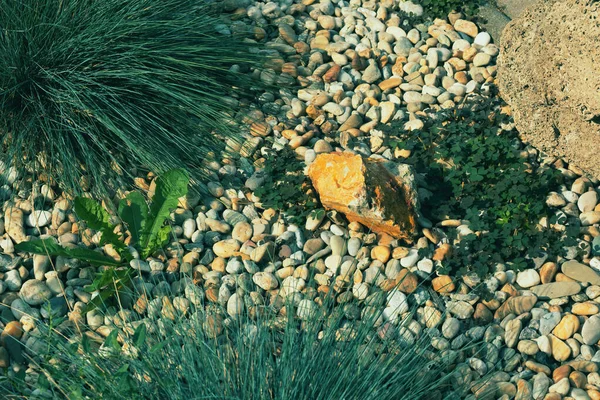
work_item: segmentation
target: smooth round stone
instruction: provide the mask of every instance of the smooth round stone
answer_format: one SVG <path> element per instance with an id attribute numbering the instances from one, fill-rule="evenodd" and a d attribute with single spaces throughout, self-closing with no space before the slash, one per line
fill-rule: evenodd
<path id="1" fill-rule="evenodd" d="M 26 219 L 26 225 L 30 227 L 43 227 L 49 224 L 52 220 L 52 213 L 49 211 L 38 210 L 34 210 Z"/>
<path id="2" fill-rule="evenodd" d="M 447 318 L 444 322 L 441 329 L 443 336 L 448 339 L 452 339 L 457 336 L 460 330 L 460 321 L 456 318 L 450 317 L 452 318 Z"/>
<path id="3" fill-rule="evenodd" d="M 16 291 L 20 289 L 22 284 L 22 281 L 18 270 L 14 269 L 9 271 L 5 273 L 4 280 L 5 285 L 8 290 L 11 291 Z"/>
<path id="4" fill-rule="evenodd" d="M 226 309 L 228 314 L 232 317 L 236 317 L 242 313 L 243 311 L 244 305 L 242 297 L 236 293 L 232 295 L 231 296 L 227 301 L 227 304 Z"/>
<path id="5" fill-rule="evenodd" d="M 411 249 L 406 257 L 405 257 L 400 260 L 402 266 L 406 268 L 410 268 L 414 266 L 417 262 L 419 258 L 419 255 L 417 250 L 415 249 Z"/>
<path id="6" fill-rule="evenodd" d="M 348 239 L 347 246 L 348 254 L 351 256 L 356 256 L 358 252 L 362 245 L 361 240 L 355 237 Z"/>
<path id="7" fill-rule="evenodd" d="M 406 295 L 398 290 L 394 289 L 394 290 L 390 291 L 387 297 L 387 305 L 389 308 L 401 310 L 399 312 L 401 314 L 408 311 L 409 307 Z"/>
<path id="8" fill-rule="evenodd" d="M 429 274 L 433 271 L 433 261 L 429 259 L 425 258 L 419 261 L 418 260 L 417 266 L 418 270 L 423 272 Z"/>
<path id="9" fill-rule="evenodd" d="M 598 195 L 596 191 L 588 191 L 580 196 L 577 202 L 577 205 L 580 211 L 583 212 L 593 211 L 598 203 Z"/>
<path id="10" fill-rule="evenodd" d="M 487 32 L 482 32 L 478 33 L 474 40 L 474 44 L 482 47 L 487 46 L 491 41 L 491 37 L 489 33 Z"/>
<path id="11" fill-rule="evenodd" d="M 334 256 L 344 256 L 346 252 L 347 248 L 346 247 L 346 241 L 343 237 L 335 235 L 330 238 L 330 242 L 329 245 L 331 248 L 333 257 Z"/>
<path id="12" fill-rule="evenodd" d="M 353 296 L 359 300 L 363 300 L 367 298 L 369 291 L 369 285 L 366 283 L 362 282 L 357 284 L 353 286 L 352 290 Z"/>
<path id="13" fill-rule="evenodd" d="M 311 238 L 306 241 L 304 245 L 303 250 L 306 254 L 312 255 L 323 249 L 325 246 L 325 244 L 322 239 L 318 238 Z"/>
<path id="14" fill-rule="evenodd" d="M 329 255 L 325 260 L 325 266 L 330 270 L 336 272 L 339 267 L 341 264 L 342 260 L 342 256 L 336 255 Z"/>
<path id="15" fill-rule="evenodd" d="M 299 302 L 297 309 L 297 316 L 301 319 L 305 320 L 309 319 L 314 315 L 316 310 L 317 310 L 317 306 L 312 300 L 306 299 L 304 299 Z"/>
<path id="16" fill-rule="evenodd" d="M 581 330 L 581 334 L 583 339 L 583 343 L 587 345 L 592 345 L 597 343 L 600 339 L 600 316 L 596 315 L 589 318 L 585 321 Z"/>
<path id="17" fill-rule="evenodd" d="M 248 240 L 252 237 L 253 233 L 253 228 L 251 224 L 245 221 L 241 221 L 236 223 L 232 231 L 232 238 L 242 243 L 246 242 Z"/>
<path id="18" fill-rule="evenodd" d="M 517 284 L 523 288 L 529 288 L 536 285 L 540 284 L 540 277 L 537 271 L 533 269 L 528 269 L 518 273 L 516 278 Z"/>
<path id="19" fill-rule="evenodd" d="M 463 96 L 466 94 L 467 90 L 466 85 L 464 85 L 459 83 L 455 83 L 447 89 L 448 92 L 455 95 L 456 96 Z"/>
<path id="20" fill-rule="evenodd" d="M 244 271 L 245 270 L 244 266 L 242 262 L 236 259 L 229 259 L 226 266 L 226 271 L 231 274 L 238 274 Z"/>

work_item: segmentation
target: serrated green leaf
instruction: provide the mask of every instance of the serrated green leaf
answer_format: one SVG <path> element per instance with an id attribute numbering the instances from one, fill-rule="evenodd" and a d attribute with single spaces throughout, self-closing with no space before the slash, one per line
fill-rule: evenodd
<path id="1" fill-rule="evenodd" d="M 189 179 L 187 172 L 182 169 L 174 169 L 157 178 L 155 192 L 146 222 L 144 231 L 140 238 L 140 246 L 142 258 L 146 258 L 160 247 L 164 241 L 165 230 L 163 228 L 164 223 L 169 217 L 171 211 L 177 207 L 178 199 L 187 194 Z"/>
<path id="2" fill-rule="evenodd" d="M 142 194 L 136 191 L 129 194 L 123 199 L 119 203 L 118 211 L 121 218 L 127 226 L 132 238 L 130 245 L 134 245 L 139 243 L 141 235 L 144 231 L 149 209 L 147 204 Z"/>
<path id="3" fill-rule="evenodd" d="M 15 245 L 15 249 L 18 251 L 51 256 L 61 256 L 78 259 L 94 265 L 105 266 L 118 266 L 120 263 L 109 257 L 95 251 L 79 247 L 73 248 L 64 248 L 58 244 L 52 239 L 36 239 L 26 242 L 22 242 Z"/>
<path id="4" fill-rule="evenodd" d="M 100 246 L 106 243 L 110 243 L 120 254 L 124 250 L 125 246 L 124 244 L 114 232 L 115 227 L 109 223 L 110 216 L 104 209 L 101 204 L 94 200 L 89 198 L 77 197 L 74 202 L 74 209 L 78 217 L 86 222 L 89 227 L 93 229 L 101 232 Z"/>
<path id="5" fill-rule="evenodd" d="M 82 260 L 93 265 L 102 266 L 118 266 L 122 264 L 110 257 L 101 254 L 101 253 L 88 249 L 77 247 L 78 248 L 65 249 L 68 257 L 77 259 Z"/>
<path id="6" fill-rule="evenodd" d="M 42 255 L 55 256 L 66 256 L 66 252 L 64 248 L 57 243 L 52 239 L 36 239 L 32 240 L 15 244 L 14 247 L 17 252 L 25 252 Z"/>

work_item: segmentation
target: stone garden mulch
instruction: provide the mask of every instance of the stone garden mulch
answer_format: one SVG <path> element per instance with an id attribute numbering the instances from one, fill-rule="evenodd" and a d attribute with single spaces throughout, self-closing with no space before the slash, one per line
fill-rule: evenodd
<path id="1" fill-rule="evenodd" d="M 582 176 L 582 171 L 559 160 L 552 161 L 563 174 L 565 183 L 548 194 L 548 204 L 559 213 L 581 220 L 581 253 L 572 248 L 567 257 L 553 262 L 536 257 L 535 268 L 516 273 L 500 263 L 484 283 L 495 296 L 486 302 L 471 291 L 480 281 L 435 275 L 436 268 L 452 247 L 445 234 L 450 230 L 469 231 L 468 221 L 448 220 L 435 224 L 421 217 L 418 237 L 412 245 L 370 232 L 358 222 L 349 223 L 340 215 L 309 216 L 302 224 L 288 224 L 278 211 L 262 208 L 254 192 L 264 181 L 258 170 L 264 149 L 290 146 L 308 167 L 318 154 L 343 151 L 390 160 L 402 160 L 402 155 L 385 145 L 385 134 L 376 127 L 390 122 L 401 123 L 406 130 L 420 129 L 426 116 L 459 105 L 466 96 L 488 95 L 494 84 L 498 47 L 473 23 L 453 14 L 429 24 L 410 24 L 401 11 L 423 13 L 419 5 L 388 0 L 374 1 L 295 0 L 281 2 L 225 2 L 233 10 L 245 9 L 245 18 L 233 24 L 252 24 L 273 57 L 271 68 L 253 72 L 259 80 L 282 87 L 278 93 L 264 93 L 257 104 L 249 105 L 253 119 L 245 143 L 228 145 L 242 156 L 239 160 L 227 159 L 212 164 L 214 174 L 208 186 L 211 196 L 188 196 L 174 213 L 174 234 L 177 240 L 162 257 L 131 262 L 146 280 L 136 282 L 156 298 L 140 298 L 121 313 L 79 312 L 92 296 L 82 288 L 92 282 L 96 268 L 68 259 L 15 254 L 13 244 L 35 236 L 54 236 L 63 245 L 97 246 L 98 236 L 75 218 L 71 201 L 46 186 L 34 186 L 34 194 L 4 202 L 0 264 L 0 313 L 3 345 L 0 349 L 0 368 L 18 369 L 24 361 L 22 351 L 36 354 L 36 320 L 67 315 L 72 322 L 84 322 L 99 338 L 111 332 L 117 319 L 135 315 L 160 317 L 174 308 L 185 313 L 195 307 L 222 305 L 225 319 L 215 319 L 214 332 L 218 335 L 226 322 L 247 311 L 248 305 L 265 304 L 282 313 L 285 299 L 295 301 L 299 318 L 305 318 L 319 307 L 320 299 L 332 286 L 341 304 L 348 297 L 363 301 L 348 317 L 358 319 L 382 310 L 367 306 L 371 298 L 387 293 L 377 331 L 382 335 L 400 335 L 409 342 L 422 335 L 431 336 L 431 350 L 458 355 L 457 378 L 468 384 L 464 398 L 572 399 L 600 399 L 600 257 L 591 256 L 590 242 L 600 234 L 599 182 Z M 485 358 L 467 358 L 461 350 L 472 340 L 485 341 Z M 413 305 L 418 309 L 407 330 L 391 330 Z M 152 176 L 136 180 L 141 189 L 151 188 Z M 234 189 L 225 184 L 237 176 L 246 185 Z M 32 197 L 45 199 L 43 209 L 32 209 Z M 432 258 L 419 256 L 421 248 L 431 248 Z M 9 184 L 21 180 L 9 173 Z M 301 89 L 289 89 L 293 82 Z M 172 299 L 161 297 L 174 292 Z"/>

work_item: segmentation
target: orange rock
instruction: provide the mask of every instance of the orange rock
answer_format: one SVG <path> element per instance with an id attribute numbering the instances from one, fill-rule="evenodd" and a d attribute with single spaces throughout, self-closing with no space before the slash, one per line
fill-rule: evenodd
<path id="1" fill-rule="evenodd" d="M 595 389 L 590 389 L 585 393 L 587 393 L 591 400 L 600 400 L 600 391 L 599 391 Z"/>
<path id="2" fill-rule="evenodd" d="M 452 247 L 449 243 L 445 243 L 438 247 L 435 251 L 433 257 L 434 262 L 435 261 L 442 261 L 448 256 L 451 254 Z"/>
<path id="3" fill-rule="evenodd" d="M 404 293 L 408 294 L 413 293 L 417 289 L 418 285 L 418 279 L 415 274 L 406 269 L 402 269 L 396 278 L 397 286 L 398 290 Z"/>
<path id="4" fill-rule="evenodd" d="M 6 337 L 11 336 L 17 339 L 20 339 L 23 333 L 23 329 L 21 323 L 18 321 L 11 321 L 6 324 L 6 325 L 3 330 L 0 337 L 1 338 L 1 342 L 4 343 Z"/>
<path id="5" fill-rule="evenodd" d="M 323 76 L 323 80 L 328 83 L 332 82 L 336 80 L 341 70 L 341 66 L 334 64 Z"/>
<path id="6" fill-rule="evenodd" d="M 555 336 L 563 340 L 567 340 L 575 333 L 579 330 L 580 322 L 576 315 L 568 314 L 563 317 L 559 323 L 552 332 Z"/>
<path id="7" fill-rule="evenodd" d="M 558 367 L 553 371 L 552 376 L 554 383 L 556 383 L 562 379 L 566 377 L 568 377 L 572 370 L 572 368 L 568 365 L 563 365 L 559 367 Z"/>
<path id="8" fill-rule="evenodd" d="M 379 83 L 379 85 L 380 89 L 384 91 L 390 89 L 400 86 L 401 83 L 402 85 L 402 78 L 398 77 L 392 77 L 390 78 L 385 80 Z"/>
<path id="9" fill-rule="evenodd" d="M 455 286 L 450 276 L 446 275 L 442 275 L 437 277 L 432 280 L 432 286 L 435 291 L 439 293 L 450 293 L 455 290 Z"/>
<path id="10" fill-rule="evenodd" d="M 416 232 L 416 221 L 417 199 L 414 187 L 414 173 L 409 165 L 365 159 L 358 155 L 337 152 L 328 154 L 319 154 L 308 170 L 308 174 L 317 192 L 324 207 L 344 213 L 347 219 L 352 222 L 358 222 L 376 233 L 385 233 L 396 238 L 411 241 Z"/>

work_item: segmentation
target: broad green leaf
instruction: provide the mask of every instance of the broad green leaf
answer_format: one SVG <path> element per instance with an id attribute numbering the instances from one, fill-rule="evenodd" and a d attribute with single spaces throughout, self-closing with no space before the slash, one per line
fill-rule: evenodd
<path id="1" fill-rule="evenodd" d="M 121 347 L 117 340 L 118 332 L 118 331 L 119 330 L 115 329 L 109 333 L 104 342 L 104 344 L 106 347 L 114 349 L 116 351 L 120 351 Z"/>
<path id="2" fill-rule="evenodd" d="M 90 341 L 89 337 L 87 335 L 83 335 L 81 345 L 82 343 L 82 349 L 85 355 L 90 355 L 91 348 Z"/>
<path id="3" fill-rule="evenodd" d="M 95 251 L 78 247 L 70 249 L 68 248 L 64 248 L 51 239 L 37 239 L 26 242 L 22 242 L 15 245 L 15 249 L 18 251 L 51 256 L 62 256 L 70 258 L 75 258 L 89 263 L 95 265 L 117 266 L 121 264 L 109 257 Z"/>
<path id="4" fill-rule="evenodd" d="M 19 252 L 26 252 L 36 254 L 52 256 L 66 256 L 66 250 L 52 239 L 37 239 L 15 244 L 15 250 Z"/>
<path id="5" fill-rule="evenodd" d="M 121 253 L 125 248 L 124 243 L 120 240 L 118 235 L 114 233 L 115 226 L 111 225 L 109 221 L 110 218 L 108 213 L 104 209 L 101 204 L 94 200 L 89 198 L 77 197 L 74 202 L 74 209 L 78 217 L 86 222 L 89 227 L 93 229 L 101 232 L 100 246 L 101 244 L 108 243 L 112 244 L 117 252 Z"/>
<path id="6" fill-rule="evenodd" d="M 147 329 L 145 324 L 141 323 L 136 329 L 135 331 L 132 339 L 134 344 L 137 348 L 141 348 L 145 342 Z"/>
<path id="7" fill-rule="evenodd" d="M 169 218 L 171 210 L 176 209 L 179 198 L 187 194 L 189 179 L 187 172 L 182 169 L 174 169 L 158 177 L 156 183 L 156 188 L 150 208 L 148 218 L 145 224 L 145 228 L 140 240 L 141 257 L 146 258 L 160 247 L 164 241 L 165 231 L 163 228 L 164 222 Z"/>
<path id="8" fill-rule="evenodd" d="M 128 369 L 129 368 L 129 364 L 123 364 L 116 372 L 116 374 L 121 374 L 125 373 Z"/>
<path id="9" fill-rule="evenodd" d="M 92 250 L 79 247 L 77 248 L 69 249 L 65 249 L 68 257 L 73 258 L 79 259 L 87 262 L 93 265 L 104 266 L 118 266 L 122 264 L 112 258 Z"/>
<path id="10" fill-rule="evenodd" d="M 166 344 L 167 346 L 167 341 L 165 340 L 154 345 L 149 351 L 151 354 L 155 353 L 163 349 Z"/>
<path id="11" fill-rule="evenodd" d="M 136 191 L 129 194 L 123 199 L 119 203 L 118 211 L 121 218 L 124 221 L 128 228 L 132 238 L 131 245 L 139 244 L 140 238 L 144 230 L 149 208 L 142 194 Z"/>

